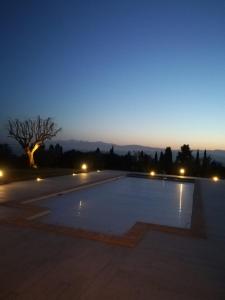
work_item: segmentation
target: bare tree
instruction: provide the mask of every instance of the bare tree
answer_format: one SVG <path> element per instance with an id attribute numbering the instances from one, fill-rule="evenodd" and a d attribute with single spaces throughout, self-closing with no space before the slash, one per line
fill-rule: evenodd
<path id="1" fill-rule="evenodd" d="M 13 138 L 20 144 L 24 151 L 27 155 L 29 160 L 30 167 L 36 167 L 34 159 L 34 154 L 37 149 L 47 140 L 57 135 L 61 128 L 57 128 L 57 126 L 51 118 L 43 119 L 39 116 L 35 119 L 29 119 L 22 121 L 18 119 L 10 120 L 8 122 L 8 129 L 9 137 Z"/>

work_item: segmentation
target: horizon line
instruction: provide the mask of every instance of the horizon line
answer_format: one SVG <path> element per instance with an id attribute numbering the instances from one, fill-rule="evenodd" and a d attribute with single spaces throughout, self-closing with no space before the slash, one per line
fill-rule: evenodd
<path id="1" fill-rule="evenodd" d="M 175 150 L 179 151 L 180 149 L 184 144 L 189 146 L 192 151 L 198 151 L 196 150 L 202 151 L 206 150 L 207 151 L 225 151 L 225 148 L 216 148 L 198 147 L 194 147 L 193 149 L 190 143 L 184 143 L 179 146 L 170 146 L 172 145 L 162 146 L 147 145 L 131 143 L 124 144 L 109 142 L 102 140 L 91 140 L 81 139 L 69 138 L 65 139 L 61 138 L 59 139 L 55 138 L 53 139 L 45 141 L 48 143 L 60 143 L 60 141 L 65 142 L 74 141 L 79 142 L 94 143 L 98 143 L 107 144 L 113 146 L 125 147 L 134 146 L 149 148 L 155 148 L 160 150 L 164 150 L 168 147 L 169 147 L 173 150 Z M 5 140 L 3 139 L 0 144 L 5 144 L 5 143 L 10 145 L 11 144 L 17 145 L 19 146 L 17 142 L 13 140 L 8 137 L 4 137 L 8 140 Z M 12 142 L 7 142 L 10 141 Z"/>

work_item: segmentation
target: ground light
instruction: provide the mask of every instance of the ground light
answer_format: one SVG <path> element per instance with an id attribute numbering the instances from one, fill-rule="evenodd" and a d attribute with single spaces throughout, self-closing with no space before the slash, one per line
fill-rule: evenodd
<path id="1" fill-rule="evenodd" d="M 81 166 L 82 171 L 87 171 L 87 167 L 88 168 L 86 163 L 83 163 Z"/>
<path id="2" fill-rule="evenodd" d="M 97 170 L 98 174 L 100 171 L 101 170 Z"/>
<path id="3" fill-rule="evenodd" d="M 76 176 L 77 174 L 76 173 L 72 173 L 72 176 Z"/>
<path id="4" fill-rule="evenodd" d="M 3 177 L 4 174 L 2 170 L 0 170 L 0 177 Z"/>
<path id="5" fill-rule="evenodd" d="M 44 179 L 41 179 L 43 178 L 38 177 L 37 176 L 36 181 L 39 182 Z"/>
<path id="6" fill-rule="evenodd" d="M 150 174 L 151 176 L 155 176 L 155 171 L 151 171 Z"/>
<path id="7" fill-rule="evenodd" d="M 218 176 L 213 176 L 212 179 L 213 181 L 217 182 L 219 180 Z"/>
<path id="8" fill-rule="evenodd" d="M 179 171 L 181 175 L 184 175 L 185 173 L 185 169 L 183 168 L 182 167 Z"/>

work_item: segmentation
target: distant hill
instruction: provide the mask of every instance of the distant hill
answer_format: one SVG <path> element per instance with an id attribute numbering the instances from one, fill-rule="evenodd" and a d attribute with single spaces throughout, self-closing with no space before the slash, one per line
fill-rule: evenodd
<path id="1" fill-rule="evenodd" d="M 149 154 L 155 153 L 155 151 L 160 151 L 163 149 L 161 148 L 150 147 L 138 145 L 119 145 L 111 143 L 107 143 L 99 141 L 93 142 L 88 141 L 72 140 L 59 140 L 61 141 L 56 141 L 52 142 L 54 144 L 58 143 L 63 146 L 64 151 L 75 149 L 81 151 L 94 151 L 98 148 L 103 152 L 108 152 L 113 145 L 115 153 L 121 154 L 125 154 L 129 151 L 134 152 L 143 150 L 145 152 Z M 50 144 L 52 143 L 50 142 L 47 143 Z"/>
<path id="2" fill-rule="evenodd" d="M 125 154 L 129 151 L 132 152 L 143 151 L 148 154 L 153 155 L 157 152 L 160 154 L 160 151 L 164 151 L 166 149 L 165 148 L 145 146 L 139 145 L 119 145 L 111 143 L 107 143 L 99 141 L 94 142 L 77 140 L 62 140 L 58 141 L 53 141 L 49 143 L 55 144 L 58 143 L 63 146 L 64 151 L 69 151 L 67 150 L 75 149 L 81 151 L 95 151 L 99 147 L 100 151 L 105 152 L 109 151 L 113 145 L 115 153 L 121 154 L 121 155 Z M 207 150 L 207 154 L 211 156 L 213 160 L 215 160 L 224 164 L 225 166 L 225 150 Z M 179 150 L 175 149 L 172 149 L 174 160 Z M 200 150 L 200 156 L 204 156 L 203 155 L 204 150 Z M 197 150 L 193 150 L 193 155 L 195 155 Z"/>
<path id="3" fill-rule="evenodd" d="M 64 151 L 72 150 L 73 149 L 81 151 L 94 151 L 98 148 L 103 152 L 108 152 L 113 145 L 115 153 L 122 155 L 125 154 L 129 151 L 132 152 L 143 151 L 148 154 L 153 155 L 157 152 L 160 154 L 160 151 L 164 151 L 166 148 L 152 147 L 145 146 L 139 145 L 119 145 L 111 143 L 107 143 L 99 141 L 94 142 L 77 140 L 54 140 L 46 142 L 46 148 L 51 144 L 56 145 L 54 144 L 58 143 L 62 146 Z M 211 156 L 213 160 L 223 163 L 225 166 L 225 150 L 207 150 L 207 154 Z M 12 148 L 15 153 L 21 153 L 21 147 L 10 139 L 1 143 L 8 143 Z M 173 153 L 173 158 L 175 158 L 179 150 L 175 149 L 172 149 Z M 200 156 L 202 156 L 204 150 L 200 150 Z M 195 155 L 197 151 L 193 150 L 193 155 Z"/>

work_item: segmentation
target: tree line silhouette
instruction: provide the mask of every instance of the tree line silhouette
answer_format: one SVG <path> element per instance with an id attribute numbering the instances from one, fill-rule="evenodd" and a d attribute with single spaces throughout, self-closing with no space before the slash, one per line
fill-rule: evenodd
<path id="1" fill-rule="evenodd" d="M 153 155 L 150 155 L 142 151 L 134 152 L 129 151 L 124 155 L 120 155 L 115 153 L 113 145 L 108 152 L 102 152 L 98 147 L 95 151 L 83 152 L 75 150 L 64 151 L 61 145 L 57 144 L 55 145 L 50 145 L 47 149 L 44 144 L 35 152 L 35 160 L 38 166 L 42 168 L 71 168 L 75 171 L 79 171 L 82 162 L 88 163 L 88 169 L 93 170 L 102 169 L 123 170 L 141 172 L 148 172 L 153 169 L 156 173 L 167 174 L 178 174 L 180 168 L 185 168 L 186 172 L 185 175 L 192 176 L 198 176 L 207 177 L 215 175 L 225 178 L 225 167 L 220 163 L 214 160 L 208 155 L 206 149 L 201 156 L 198 149 L 194 156 L 188 144 L 183 145 L 174 158 L 172 152 L 171 147 L 166 147 L 165 151 L 157 152 Z M 13 168 L 24 168 L 28 167 L 26 155 L 15 155 L 8 144 L 0 144 L 0 166 L 5 166 Z"/>

